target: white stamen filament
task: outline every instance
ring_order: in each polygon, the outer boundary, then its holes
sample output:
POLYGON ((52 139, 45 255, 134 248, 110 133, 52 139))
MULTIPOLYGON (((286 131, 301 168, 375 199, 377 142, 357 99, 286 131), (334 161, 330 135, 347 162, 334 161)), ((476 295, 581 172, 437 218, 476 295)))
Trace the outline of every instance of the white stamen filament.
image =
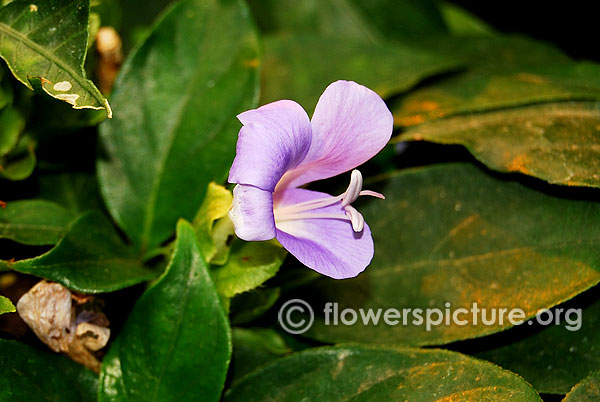
POLYGON ((345 207, 353 203, 359 196, 362 188, 363 182, 362 174, 356 169, 352 171, 350 183, 346 191, 342 200, 342 206, 345 207))
POLYGON ((351 179, 347 190, 343 193, 339 195, 325 198, 307 201, 291 205, 280 207, 275 206, 274 210, 275 222, 303 219, 337 219, 350 221, 355 232, 361 232, 364 228, 364 217, 355 208, 350 205, 360 196, 372 196, 377 198, 386 199, 382 194, 368 190, 362 190, 363 181, 362 174, 357 170, 353 170, 351 174, 351 179), (310 213, 310 211, 333 205, 339 202, 345 211, 347 216, 331 213, 310 213))

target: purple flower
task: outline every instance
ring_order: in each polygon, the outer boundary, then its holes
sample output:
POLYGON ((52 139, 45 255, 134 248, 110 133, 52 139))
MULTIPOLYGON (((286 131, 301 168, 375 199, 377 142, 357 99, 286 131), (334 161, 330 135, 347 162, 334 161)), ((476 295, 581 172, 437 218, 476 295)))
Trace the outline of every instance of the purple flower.
POLYGON ((386 145, 392 134, 393 118, 385 103, 376 93, 365 87, 351 81, 338 81, 329 85, 319 99, 311 122, 303 107, 290 100, 277 101, 243 113, 238 116, 243 125, 239 133, 236 156, 229 174, 229 182, 237 184, 233 192, 234 200, 230 214, 237 236, 246 241, 261 241, 275 238, 302 263, 320 273, 338 279, 354 277, 364 270, 373 258, 374 250, 370 229, 359 212, 350 205, 362 194, 384 198, 376 192, 362 190, 362 176, 358 170, 353 170, 347 191, 337 196, 305 189, 298 187, 314 181, 328 178, 350 170, 372 158, 386 145))

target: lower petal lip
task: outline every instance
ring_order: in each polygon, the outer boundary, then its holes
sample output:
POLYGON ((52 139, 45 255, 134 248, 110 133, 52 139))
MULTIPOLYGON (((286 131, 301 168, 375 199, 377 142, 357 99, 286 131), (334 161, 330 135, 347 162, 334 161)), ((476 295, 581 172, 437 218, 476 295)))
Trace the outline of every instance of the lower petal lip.
MULTIPOLYGON (((366 224, 360 233, 354 232, 344 209, 339 201, 334 205, 330 205, 311 211, 306 212, 304 216, 297 216, 296 219, 276 220, 277 238, 284 247, 301 262, 310 268, 324 275, 337 279, 342 279, 356 276, 368 266, 374 254, 374 248, 370 230, 366 224)), ((278 208, 314 200, 333 198, 326 194, 303 189, 293 189, 277 196, 278 202, 276 210, 276 217, 278 208)))

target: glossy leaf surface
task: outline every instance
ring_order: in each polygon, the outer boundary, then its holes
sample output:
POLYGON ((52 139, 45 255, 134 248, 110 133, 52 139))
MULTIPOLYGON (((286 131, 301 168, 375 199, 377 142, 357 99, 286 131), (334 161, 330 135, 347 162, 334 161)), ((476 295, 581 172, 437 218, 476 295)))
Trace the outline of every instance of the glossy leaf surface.
POLYGON ((494 365, 455 353, 439 350, 410 349, 357 346, 340 346, 336 347, 312 349, 278 360, 252 373, 238 383, 226 394, 225 401, 296 401, 300 399, 336 401, 412 400, 419 401, 512 401, 541 401, 536 392, 520 378, 494 365))
POLYGON ((189 223, 180 220, 177 229, 177 237, 174 254, 164 275, 145 292, 137 302, 125 326, 113 344, 104 360, 100 382, 99 401, 191 400, 218 401, 224 384, 231 353, 231 336, 228 321, 207 269, 207 265, 197 245, 195 231, 189 223))
POLYGON ((250 14, 242 1, 210 0, 185 0, 176 4, 160 19, 146 40, 125 63, 116 82, 111 100, 116 111, 114 119, 104 122, 100 127, 102 153, 98 165, 101 190, 111 215, 136 245, 147 252, 172 235, 178 218, 193 219, 205 195, 209 182, 225 180, 234 156, 239 124, 234 116, 255 105, 258 88, 258 41, 250 14))

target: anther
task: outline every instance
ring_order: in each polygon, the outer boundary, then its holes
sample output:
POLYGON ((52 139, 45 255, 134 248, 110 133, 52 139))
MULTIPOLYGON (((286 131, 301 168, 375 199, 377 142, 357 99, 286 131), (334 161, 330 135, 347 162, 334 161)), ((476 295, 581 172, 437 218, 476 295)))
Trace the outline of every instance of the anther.
POLYGON ((353 203, 360 195, 362 189, 363 181, 362 174, 356 169, 352 171, 351 176, 350 183, 343 197, 342 202, 342 206, 345 207, 353 203))
POLYGON ((344 208, 346 215, 350 218, 353 230, 356 232, 360 232, 363 230, 365 221, 364 218, 361 213, 357 211, 354 207, 353 207, 349 205, 344 208))

